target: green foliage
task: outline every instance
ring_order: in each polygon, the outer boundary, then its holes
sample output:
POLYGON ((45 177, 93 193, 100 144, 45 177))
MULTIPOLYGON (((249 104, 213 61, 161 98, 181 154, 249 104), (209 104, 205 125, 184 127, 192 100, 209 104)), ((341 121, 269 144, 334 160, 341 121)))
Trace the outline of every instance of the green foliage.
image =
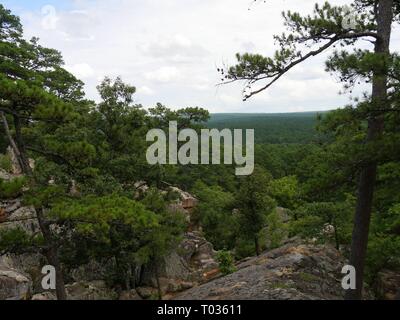
MULTIPOLYGON (((249 256, 263 249, 265 239, 269 248, 279 247, 287 232, 320 242, 335 243, 338 248, 350 242, 358 174, 362 163, 373 160, 379 164, 367 264, 368 279, 372 280, 378 271, 385 267, 399 268, 400 193, 399 136, 398 130, 400 121, 398 112, 384 113, 385 132, 376 143, 364 144, 368 119, 375 116, 377 104, 369 97, 337 111, 320 114, 312 113, 268 115, 264 114, 223 114, 210 116, 206 110, 194 106, 173 110, 160 103, 149 109, 134 103, 136 88, 118 79, 105 78, 98 87, 101 100, 98 104, 84 99, 83 83, 65 70, 61 52, 40 46, 38 39, 25 40, 20 20, 0 4, 0 107, 10 120, 15 117, 18 121, 9 123, 12 133, 25 156, 36 159, 29 190, 22 192, 28 181, 23 178, 0 182, 0 199, 9 199, 24 195, 24 204, 43 210, 45 220, 50 225, 51 241, 39 235, 33 237, 18 229, 0 232, 0 252, 37 252, 45 248, 55 248, 64 266, 69 270, 93 260, 113 262, 109 273, 113 284, 127 289, 136 286, 134 272, 143 265, 159 266, 163 258, 178 245, 187 226, 184 215, 166 209, 176 200, 176 195, 159 191, 169 183, 190 191, 201 201, 191 217, 203 227, 206 237, 219 252, 218 259, 223 274, 234 272, 234 260, 230 252, 238 259, 249 256), (149 166, 145 158, 147 144, 144 137, 150 128, 167 129, 169 121, 177 121, 180 128, 256 129, 256 169, 250 177, 234 177, 234 166, 149 166), (137 201, 131 200, 136 192, 135 182, 143 180, 153 187, 137 201), (275 209, 278 204, 293 213, 292 221, 286 226, 275 209), (325 232, 326 226, 332 226, 335 232, 325 232), (78 192, 70 192, 73 184, 78 192)), ((245 80, 250 87, 260 81, 271 81, 289 70, 292 64, 305 56, 305 51, 332 37, 340 37, 339 45, 353 44, 357 39, 355 32, 376 31, 375 21, 368 12, 373 1, 355 1, 360 13, 357 17, 358 27, 350 33, 342 27, 343 8, 326 4, 316 7, 313 15, 304 17, 294 11, 284 14, 285 23, 291 33, 274 37, 279 47, 273 57, 250 54, 237 54, 238 64, 224 71, 224 80, 245 80)), ((399 105, 400 60, 397 54, 381 56, 362 49, 351 52, 335 51, 326 64, 327 71, 338 74, 349 90, 359 81, 370 82, 376 74, 384 74, 389 70, 389 107, 396 111, 399 105)), ((0 130, 0 153, 8 144, 2 124, 0 130)), ((10 160, 0 154, 0 168, 10 170, 10 160)), ((398 20, 400 6, 395 3, 398 20)), ((309 275, 302 275, 306 282, 309 275)))
POLYGON ((237 229, 235 218, 232 212, 234 207, 234 197, 231 193, 223 191, 222 187, 216 186, 208 186, 200 181, 197 181, 193 188, 193 192, 199 200, 199 204, 196 208, 192 219, 198 222, 202 226, 205 233, 205 237, 212 243, 217 250, 222 249, 232 249, 234 246, 237 229))
POLYGON ((252 175, 242 179, 240 187, 236 197, 238 212, 238 218, 239 229, 243 237, 247 237, 249 239, 254 239, 256 252, 259 254, 261 249, 259 241, 259 236, 260 232, 265 226, 267 217, 276 207, 276 203, 270 195, 271 193, 271 183, 272 179, 271 175, 260 167, 256 167, 252 175))
POLYGON ((0 168, 8 172, 10 172, 12 168, 12 163, 10 158, 9 155, 5 154, 0 154, 0 168))
POLYGON ((249 257, 254 256, 255 250, 254 245, 254 241, 247 239, 243 239, 239 234, 239 238, 236 239, 235 247, 234 251, 234 255, 237 260, 240 260, 249 257))
POLYGON ((287 235, 287 229, 280 216, 276 209, 275 211, 268 215, 266 219, 267 228, 266 229, 267 240, 270 249, 274 249, 277 248, 281 246, 283 241, 287 235))
POLYGON ((276 114, 213 114, 206 125, 210 128, 216 128, 220 130, 227 128, 232 129, 255 129, 255 144, 293 144, 291 143, 303 144, 310 143, 318 139, 318 133, 315 129, 317 122, 317 113, 311 112, 309 113, 298 113, 276 114))
POLYGON ((308 203, 297 209, 296 215, 299 220, 291 222, 291 234, 294 235, 298 234, 306 238, 317 238, 317 240, 324 242, 333 242, 338 249, 341 244, 350 244, 352 227, 352 217, 354 209, 354 199, 350 196, 346 201, 333 203, 327 202, 321 203, 317 202, 313 203, 308 203))
POLYGON ((318 216, 308 215, 298 220, 292 221, 289 228, 291 237, 292 236, 299 235, 305 238, 313 238, 317 235, 319 235, 323 227, 323 222, 322 218, 318 216))
POLYGON ((5 181, 0 179, 0 199, 11 199, 16 198, 22 194, 23 189, 26 185, 27 183, 27 179, 23 177, 18 177, 20 178, 15 178, 9 181, 5 181))
POLYGON ((235 272, 236 268, 234 264, 234 259, 230 252, 228 251, 219 251, 217 254, 216 258, 219 264, 219 268, 221 273, 224 275, 228 275, 235 272))
POLYGON ((0 255, 8 253, 17 254, 23 254, 30 251, 30 252, 34 253, 38 252, 38 248, 44 244, 43 239, 41 235, 33 236, 29 234, 25 231, 20 228, 16 228, 14 229, 5 229, 0 231, 0 255))
POLYGON ((297 177, 293 176, 288 176, 286 177, 272 181, 271 187, 271 191, 272 195, 280 206, 291 210, 295 209, 300 203, 300 194, 299 185, 297 177))

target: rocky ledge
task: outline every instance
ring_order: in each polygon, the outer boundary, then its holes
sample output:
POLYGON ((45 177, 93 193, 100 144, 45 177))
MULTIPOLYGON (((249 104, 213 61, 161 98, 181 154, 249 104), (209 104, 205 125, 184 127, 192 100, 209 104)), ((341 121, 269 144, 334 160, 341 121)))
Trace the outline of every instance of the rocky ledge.
POLYGON ((238 271, 229 275, 188 290, 175 297, 176 300, 304 300, 338 300, 343 298, 343 292, 341 285, 341 270, 345 262, 339 251, 330 246, 299 244, 290 243, 280 248, 265 253, 260 256, 243 260, 237 266, 238 271))

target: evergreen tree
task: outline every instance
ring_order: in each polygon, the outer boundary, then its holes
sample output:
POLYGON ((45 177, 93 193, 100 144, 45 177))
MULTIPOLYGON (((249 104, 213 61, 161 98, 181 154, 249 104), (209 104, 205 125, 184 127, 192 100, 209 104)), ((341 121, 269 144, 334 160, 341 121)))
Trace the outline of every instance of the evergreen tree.
POLYGON ((261 255, 260 232, 266 225, 267 217, 276 207, 275 200, 271 198, 271 182, 272 178, 270 174, 259 167, 256 167, 253 174, 250 176, 243 178, 236 197, 238 212, 238 222, 240 230, 243 236, 254 240, 255 250, 257 255, 261 255))
MULTIPOLYGON (((316 5, 314 14, 303 18, 299 13, 290 12, 284 13, 285 24, 290 33, 274 37, 281 47, 272 58, 251 54, 237 54, 238 64, 226 70, 221 70, 226 81, 236 81, 241 80, 246 82, 244 93, 245 100, 267 89, 293 68, 303 62, 336 46, 350 47, 360 40, 367 40, 373 43, 373 50, 362 50, 335 52, 327 64, 327 69, 340 74, 347 87, 352 87, 358 81, 365 81, 372 84, 372 92, 370 96, 365 98, 365 103, 357 106, 348 113, 348 119, 355 112, 361 111, 366 122, 364 145, 365 149, 379 141, 385 131, 385 117, 396 110, 397 93, 394 89, 398 87, 398 59, 396 54, 390 53, 390 44, 392 24, 398 21, 400 13, 400 6, 398 1, 388 0, 355 0, 352 6, 355 23, 348 23, 349 13, 345 7, 334 6, 326 2, 322 7, 316 5), (253 87, 260 82, 265 83, 257 88, 253 87)), ((355 216, 352 246, 350 262, 357 270, 357 288, 346 293, 346 299, 360 299, 362 295, 364 269, 373 199, 378 163, 377 158, 364 159, 359 169, 358 201, 355 216)))

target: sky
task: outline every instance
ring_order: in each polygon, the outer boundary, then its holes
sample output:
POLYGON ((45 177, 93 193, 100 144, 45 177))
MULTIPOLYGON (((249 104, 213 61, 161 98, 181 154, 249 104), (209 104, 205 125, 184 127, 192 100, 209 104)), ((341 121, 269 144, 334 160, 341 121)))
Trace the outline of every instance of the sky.
MULTIPOLYGON (((242 101, 243 84, 239 83, 219 86, 220 78, 216 68, 235 64, 235 54, 247 52, 270 55, 276 50, 272 35, 284 32, 282 11, 290 10, 302 13, 311 13, 315 2, 325 2, 316 0, 275 0, 255 2, 251 0, 37 0, 33 1, 19 0, 0 0, 1 4, 21 17, 26 37, 38 36, 42 45, 60 50, 64 57, 66 69, 85 82, 85 91, 89 99, 99 100, 96 87, 106 75, 113 78, 118 76, 138 89, 134 101, 150 108, 160 102, 174 109, 195 106, 207 109, 213 113, 231 112, 246 113, 263 113, 319 111, 342 107, 350 102, 350 95, 339 95, 342 86, 335 77, 325 72, 324 62, 329 54, 321 55, 295 68, 271 88, 246 102, 242 101)), ((393 49, 400 49, 400 34, 396 28, 393 35, 393 49)), ((361 87, 353 92, 353 98, 370 88, 361 87)), ((349 0, 334 0, 335 5, 349 4, 349 0)))

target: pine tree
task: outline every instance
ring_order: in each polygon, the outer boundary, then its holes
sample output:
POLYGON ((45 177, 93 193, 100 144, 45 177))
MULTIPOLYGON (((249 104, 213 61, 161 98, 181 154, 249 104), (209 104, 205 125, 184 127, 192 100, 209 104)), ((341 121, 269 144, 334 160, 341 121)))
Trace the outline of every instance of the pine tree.
MULTIPOLYGON (((246 100, 270 87, 294 67, 311 58, 337 46, 351 47, 361 40, 370 41, 374 46, 372 50, 336 51, 327 63, 327 71, 338 72, 346 88, 352 88, 359 80, 372 84, 372 93, 363 103, 356 106, 356 111, 360 111, 367 123, 364 145, 366 149, 378 141, 384 132, 386 114, 396 112, 398 97, 395 90, 399 85, 398 71, 399 57, 390 51, 390 44, 392 25, 400 19, 400 2, 395 0, 355 0, 352 5, 354 12, 349 12, 346 7, 333 6, 327 2, 321 7, 316 4, 314 14, 304 17, 294 12, 283 13, 285 24, 290 33, 274 37, 280 47, 272 58, 251 54, 237 54, 238 64, 222 72, 225 82, 234 81, 245 81, 244 99, 246 100), (263 83, 259 88, 253 88, 259 82, 263 83)), ((359 169, 358 199, 355 218, 350 262, 357 270, 357 288, 346 292, 346 299, 361 299, 362 295, 365 263, 375 184, 378 164, 377 160, 371 157, 362 162, 359 169)), ((354 108, 348 114, 354 114, 354 108)))
POLYGON ((271 186, 272 176, 260 167, 256 167, 253 174, 250 176, 243 178, 236 198, 238 211, 238 222, 241 233, 246 237, 254 240, 255 251, 258 257, 261 253, 260 233, 267 223, 267 217, 276 207, 275 200, 271 198, 271 186))

